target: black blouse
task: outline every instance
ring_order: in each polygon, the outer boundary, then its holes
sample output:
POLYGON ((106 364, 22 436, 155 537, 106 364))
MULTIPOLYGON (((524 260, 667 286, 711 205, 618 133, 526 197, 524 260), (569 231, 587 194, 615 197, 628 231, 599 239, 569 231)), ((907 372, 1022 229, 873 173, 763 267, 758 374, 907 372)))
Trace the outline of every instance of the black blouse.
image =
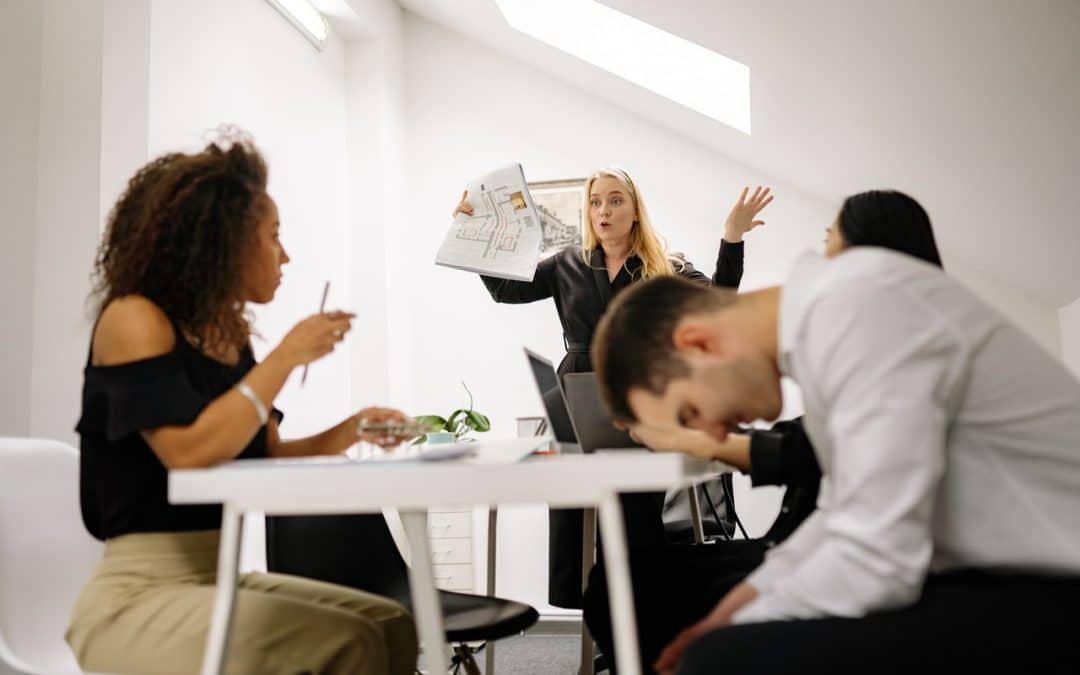
MULTIPOLYGON (((636 255, 629 257, 613 281, 609 280, 603 248, 594 249, 589 263, 584 262, 580 249, 570 247, 541 261, 531 283, 480 276, 495 302, 517 304, 553 298, 563 329, 567 352, 558 369, 560 375, 572 372, 589 372, 593 370, 588 348, 597 324, 612 298, 620 291, 641 278, 642 261, 636 255)), ((743 273, 744 244, 722 241, 718 254, 715 273, 710 279, 688 262, 676 265, 676 272, 687 279, 737 289, 743 273)))
MULTIPOLYGON (((85 366, 82 399, 82 413, 75 430, 80 434, 80 487, 83 522, 91 535, 101 540, 135 532, 167 532, 218 529, 221 523, 220 505, 171 505, 167 499, 167 470, 138 431, 169 425, 190 425, 206 406, 237 383, 256 364, 250 346, 244 350, 238 363, 232 366, 210 358, 191 345, 174 325, 176 344, 170 353, 114 366, 85 366)), ((267 439, 265 425, 238 457, 242 458, 266 457, 267 439)), ((281 413, 275 409, 274 414, 280 421, 281 413)))

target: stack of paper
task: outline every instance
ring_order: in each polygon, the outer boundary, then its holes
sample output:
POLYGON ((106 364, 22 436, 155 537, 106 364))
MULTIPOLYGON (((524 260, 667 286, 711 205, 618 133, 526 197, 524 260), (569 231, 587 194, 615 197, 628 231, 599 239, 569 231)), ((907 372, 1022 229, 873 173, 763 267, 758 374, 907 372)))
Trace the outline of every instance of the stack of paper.
POLYGON ((468 198, 474 210, 472 215, 458 213, 436 257, 436 264, 491 276, 515 280, 532 281, 539 260, 542 237, 541 222, 530 194, 520 164, 513 164, 490 173, 470 183, 468 187, 468 198))

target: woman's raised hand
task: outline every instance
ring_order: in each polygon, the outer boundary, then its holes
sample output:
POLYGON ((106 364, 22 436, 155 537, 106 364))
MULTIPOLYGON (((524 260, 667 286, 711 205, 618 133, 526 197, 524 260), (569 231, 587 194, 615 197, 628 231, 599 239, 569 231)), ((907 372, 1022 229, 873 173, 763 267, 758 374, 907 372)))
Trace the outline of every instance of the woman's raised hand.
POLYGON ((465 189, 460 201, 454 210, 452 216, 456 217, 460 213, 464 213, 467 215, 473 215, 473 208, 471 204, 468 200, 468 191, 465 189))
POLYGON ((770 187, 757 186, 752 194, 748 197, 749 187, 743 188, 739 198, 733 206, 725 222, 724 240, 733 243, 741 242, 744 235, 756 227, 765 224, 764 220, 755 219, 759 212, 773 200, 770 187))
POLYGON ((337 345, 351 328, 351 322, 356 314, 339 311, 333 311, 312 315, 298 322, 286 335, 274 351, 282 357, 292 367, 308 364, 332 352, 337 345))

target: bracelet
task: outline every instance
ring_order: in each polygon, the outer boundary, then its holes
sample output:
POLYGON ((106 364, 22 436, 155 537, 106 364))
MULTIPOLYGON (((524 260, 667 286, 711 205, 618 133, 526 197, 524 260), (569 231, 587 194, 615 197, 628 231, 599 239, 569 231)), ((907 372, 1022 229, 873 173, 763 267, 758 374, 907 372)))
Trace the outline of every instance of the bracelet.
POLYGON ((266 406, 250 386, 244 382, 240 382, 235 385, 235 389, 251 402, 255 409, 261 425, 265 425, 269 417, 269 413, 266 406))

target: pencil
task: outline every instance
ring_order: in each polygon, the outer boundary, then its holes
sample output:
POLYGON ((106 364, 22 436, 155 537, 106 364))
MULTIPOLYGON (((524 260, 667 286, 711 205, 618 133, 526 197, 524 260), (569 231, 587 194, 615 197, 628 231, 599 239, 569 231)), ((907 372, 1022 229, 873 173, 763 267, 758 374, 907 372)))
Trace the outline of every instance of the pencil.
MULTIPOLYGON (((330 280, 325 281, 319 308, 319 314, 324 313, 330 282, 330 280)), ((301 380, 301 386, 305 383, 308 370, 309 364, 305 364, 301 380)))

